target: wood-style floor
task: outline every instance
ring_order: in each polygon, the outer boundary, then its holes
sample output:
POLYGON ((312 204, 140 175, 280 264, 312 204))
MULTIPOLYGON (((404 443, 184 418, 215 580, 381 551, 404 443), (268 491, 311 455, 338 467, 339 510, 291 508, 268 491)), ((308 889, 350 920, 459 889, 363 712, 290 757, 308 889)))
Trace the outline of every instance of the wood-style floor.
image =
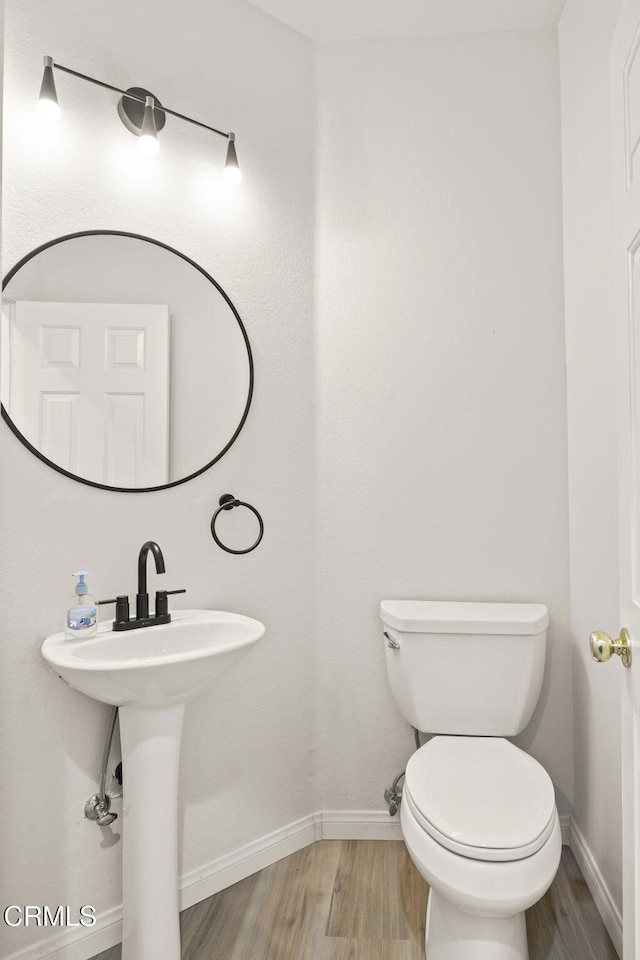
MULTIPOLYGON (((182 960, 366 960, 424 960, 424 930, 428 887, 409 859, 402 841, 328 841, 319 841, 181 913, 182 960)), ((563 846, 561 867, 548 894, 526 914, 531 960, 617 960, 617 956, 571 851, 563 846)), ((99 954, 94 960, 120 960, 120 946, 99 954)))

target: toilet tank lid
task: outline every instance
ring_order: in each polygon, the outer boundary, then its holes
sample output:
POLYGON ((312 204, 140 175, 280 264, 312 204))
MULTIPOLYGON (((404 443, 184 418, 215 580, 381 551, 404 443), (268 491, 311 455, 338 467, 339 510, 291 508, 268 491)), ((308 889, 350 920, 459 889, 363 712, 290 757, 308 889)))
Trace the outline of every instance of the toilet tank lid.
POLYGON ((380 606, 380 616, 384 624, 399 631, 429 633, 534 635, 541 632, 548 626, 549 618, 547 607, 539 603, 511 603, 411 600, 383 600, 380 606))

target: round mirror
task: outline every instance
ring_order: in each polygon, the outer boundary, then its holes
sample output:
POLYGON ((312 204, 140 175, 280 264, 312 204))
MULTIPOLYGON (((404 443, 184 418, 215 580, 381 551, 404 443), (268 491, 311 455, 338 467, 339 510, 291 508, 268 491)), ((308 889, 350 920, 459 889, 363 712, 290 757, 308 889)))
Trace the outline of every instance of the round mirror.
POLYGON ((122 491, 150 491, 180 484, 206 470, 226 452, 237 437, 247 417, 253 391, 253 365, 249 341, 238 312, 218 283, 193 261, 160 242, 132 234, 109 231, 92 231, 61 237, 33 251, 11 270, 3 282, 1 333, 2 416, 16 435, 34 454, 61 473, 93 486, 122 491))

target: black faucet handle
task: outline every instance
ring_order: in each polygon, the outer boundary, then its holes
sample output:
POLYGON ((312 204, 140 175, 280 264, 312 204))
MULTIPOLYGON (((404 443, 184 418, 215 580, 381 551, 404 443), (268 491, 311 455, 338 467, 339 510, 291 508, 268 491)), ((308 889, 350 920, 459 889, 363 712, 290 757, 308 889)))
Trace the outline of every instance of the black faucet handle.
POLYGON ((125 595, 118 595, 115 599, 103 600, 98 601, 99 606, 115 603, 116 607, 115 616, 115 622, 118 623, 128 622, 130 618, 129 607, 129 598, 125 595))
POLYGON ((164 590, 156 591, 155 600, 155 617, 168 615, 168 596, 176 594, 185 593, 187 589, 183 588, 182 589, 170 590, 164 590))
POLYGON ((146 593, 136 593, 136 619, 140 620, 149 618, 149 595, 146 593))

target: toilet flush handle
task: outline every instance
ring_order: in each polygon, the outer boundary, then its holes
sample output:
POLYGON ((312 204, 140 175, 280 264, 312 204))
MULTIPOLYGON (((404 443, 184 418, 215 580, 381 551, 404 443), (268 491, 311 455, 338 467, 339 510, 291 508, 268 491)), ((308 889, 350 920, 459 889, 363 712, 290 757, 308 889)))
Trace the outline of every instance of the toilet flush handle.
POLYGON ((631 667, 632 655, 630 637, 629 632, 623 627, 620 632, 620 637, 614 640, 604 631, 595 631, 590 636, 590 646, 592 655, 592 659, 598 662, 606 662, 610 660, 612 656, 619 655, 623 664, 627 668, 631 667))
POLYGON ((393 649, 400 649, 400 644, 398 640, 391 636, 385 631, 382 632, 387 641, 388 646, 393 649))

